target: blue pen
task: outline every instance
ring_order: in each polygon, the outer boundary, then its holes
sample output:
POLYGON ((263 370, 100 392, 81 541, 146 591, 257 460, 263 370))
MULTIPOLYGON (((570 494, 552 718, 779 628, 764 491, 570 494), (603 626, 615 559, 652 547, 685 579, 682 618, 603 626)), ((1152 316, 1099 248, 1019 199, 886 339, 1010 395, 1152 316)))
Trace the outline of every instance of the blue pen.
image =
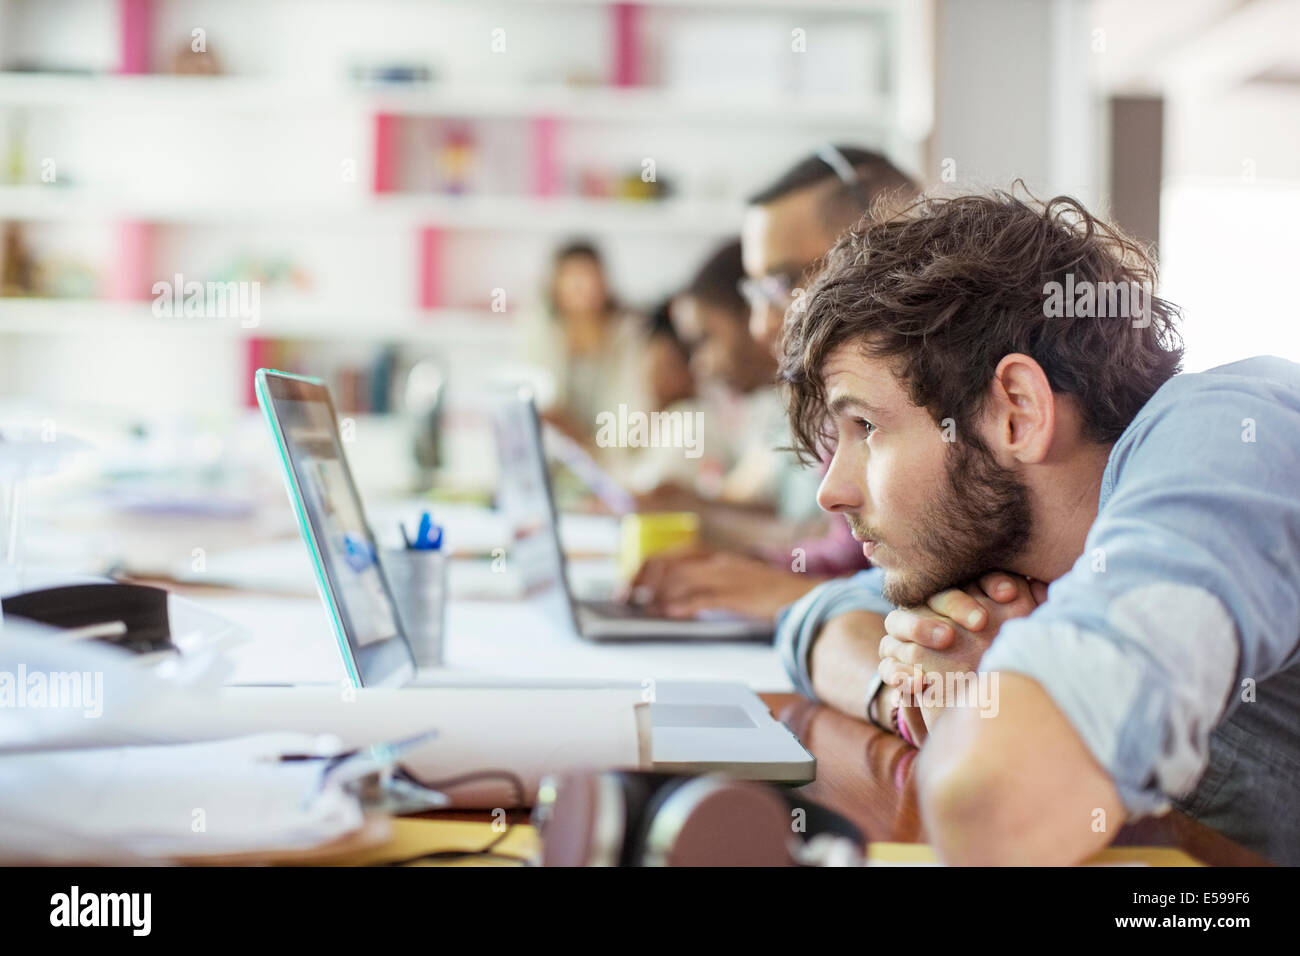
POLYGON ((423 512, 419 523, 415 543, 415 548, 423 550, 429 547, 428 541, 432 523, 431 514, 427 511, 423 512))
POLYGON ((343 557, 346 564, 356 573, 360 573, 375 563, 375 554, 365 539, 350 533, 343 535, 343 557))

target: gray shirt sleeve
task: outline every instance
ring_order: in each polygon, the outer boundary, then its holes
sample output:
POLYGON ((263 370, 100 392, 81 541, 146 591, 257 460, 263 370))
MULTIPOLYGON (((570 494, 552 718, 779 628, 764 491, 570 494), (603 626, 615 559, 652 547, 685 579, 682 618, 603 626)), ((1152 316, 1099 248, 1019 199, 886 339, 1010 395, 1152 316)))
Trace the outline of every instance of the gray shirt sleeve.
POLYGON ((812 685, 808 660, 811 647, 825 622, 832 617, 853 611, 869 611, 884 615, 895 609, 882 597, 884 570, 875 568, 859 573, 850 578, 840 578, 823 583, 780 612, 777 619, 775 644, 783 665, 796 689, 810 699, 817 700, 812 685))

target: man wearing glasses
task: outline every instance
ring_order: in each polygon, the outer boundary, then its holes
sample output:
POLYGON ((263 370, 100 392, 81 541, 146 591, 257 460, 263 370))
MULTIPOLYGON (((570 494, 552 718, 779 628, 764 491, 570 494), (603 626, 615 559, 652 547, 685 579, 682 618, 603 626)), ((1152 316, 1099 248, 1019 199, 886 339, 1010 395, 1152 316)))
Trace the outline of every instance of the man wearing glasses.
MULTIPOLYGON (((840 234, 870 210, 888 213, 915 198, 918 187, 882 155, 866 149, 825 144, 750 199, 742 227, 742 256, 746 275, 739 288, 751 306, 750 334, 770 354, 776 354, 784 316, 840 234)), ((842 524, 835 523, 823 537, 774 545, 755 536, 747 548, 662 556, 648 560, 633 581, 628 595, 666 616, 689 618, 704 610, 720 610, 774 619, 779 611, 823 581, 865 567, 861 551, 842 524)), ((777 450, 790 444, 783 410, 775 401, 771 426, 758 437, 756 467, 774 469, 777 495, 792 510, 802 500, 812 501, 820 475, 800 465, 793 453, 777 450)))

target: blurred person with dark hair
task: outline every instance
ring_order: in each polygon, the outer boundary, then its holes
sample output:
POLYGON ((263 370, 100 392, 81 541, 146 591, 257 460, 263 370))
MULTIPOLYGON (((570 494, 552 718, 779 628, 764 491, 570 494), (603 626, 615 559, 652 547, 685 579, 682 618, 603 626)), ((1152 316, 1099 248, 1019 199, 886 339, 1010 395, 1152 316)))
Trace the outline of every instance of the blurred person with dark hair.
POLYGON ((777 365, 774 353, 753 338, 749 331, 749 304, 739 288, 745 277, 740 240, 735 238, 718 248, 699 270, 686 289, 672 300, 671 315, 674 326, 691 347, 693 372, 697 380, 717 383, 738 396, 774 386, 777 365))
MULTIPOLYGON (((651 314, 646 330, 643 371, 646 381, 649 411, 661 411, 673 415, 694 416, 701 410, 696 381, 691 369, 691 345, 678 332, 671 318, 672 298, 663 301, 651 314)), ((615 460, 607 462, 614 478, 634 495, 644 496, 658 487, 693 486, 709 459, 703 450, 717 446, 712 435, 702 435, 696 447, 702 454, 687 454, 685 449, 668 444, 627 449, 615 460)))
MULTIPOLYGON (((712 509, 677 488, 646 503, 666 507, 703 509, 707 548, 649 558, 631 585, 627 595, 669 616, 689 617, 705 609, 727 610, 752 616, 775 618, 780 610, 831 576, 850 573, 868 565, 844 526, 826 523, 815 506, 819 471, 802 465, 792 451, 788 424, 776 389, 763 388, 767 419, 749 426, 756 440, 749 454, 728 472, 725 497, 732 501, 771 499, 782 523, 763 515, 746 515, 712 509)), ((918 195, 915 183, 882 155, 865 148, 824 145, 750 199, 741 231, 741 287, 748 316, 748 338, 721 320, 713 326, 719 333, 707 363, 740 384, 750 385, 768 378, 774 368, 782 321, 838 236, 864 215, 887 216, 918 195)), ((702 288, 719 291, 723 283, 706 281, 702 288)), ((706 361, 701 360, 696 373, 707 374, 706 361)))
POLYGON ((838 237, 867 213, 881 218, 911 202, 919 192, 918 185, 880 153, 856 147, 824 145, 749 199, 742 230, 744 265, 748 278, 744 288, 751 305, 750 333, 775 356, 786 311, 794 304, 797 291, 806 287, 819 263, 838 237))
POLYGON ((685 289, 670 300, 671 324, 690 352, 690 361, 698 399, 696 407, 704 414, 708 434, 700 467, 688 482, 670 481, 659 485, 639 499, 643 510, 670 507, 712 513, 731 505, 773 514, 776 489, 748 482, 738 489, 729 480, 734 469, 747 476, 752 469, 745 462, 756 453, 766 456, 771 452, 766 432, 775 395, 776 358, 753 340, 748 331, 748 305, 738 289, 743 273, 739 240, 734 240, 717 249, 701 267, 685 289))
POLYGON ((651 410, 661 410, 696 397, 696 383, 691 366, 691 349, 678 333, 671 319, 672 299, 666 299, 650 315, 647 333, 647 372, 651 397, 651 410))

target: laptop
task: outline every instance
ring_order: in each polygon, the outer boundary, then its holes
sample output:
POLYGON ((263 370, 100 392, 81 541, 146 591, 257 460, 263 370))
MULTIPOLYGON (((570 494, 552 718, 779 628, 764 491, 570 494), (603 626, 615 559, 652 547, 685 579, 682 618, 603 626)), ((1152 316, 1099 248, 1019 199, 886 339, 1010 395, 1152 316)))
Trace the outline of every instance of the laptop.
MULTIPOLYGON (((467 686, 463 679, 417 670, 380 560, 377 542, 365 518, 363 505, 347 462, 329 389, 319 380, 261 368, 256 374, 256 394, 276 440, 286 485, 349 678, 356 687, 467 686)), ((723 772, 737 778, 796 784, 815 779, 815 760, 784 725, 773 718, 759 697, 742 684, 717 682, 656 681, 654 701, 649 705, 652 730, 652 761, 656 771, 678 773, 723 772)), ((640 687, 629 682, 476 680, 472 686, 508 689, 512 687, 640 687)), ((558 540, 551 531, 549 538, 558 553, 558 540)))
POLYGON ((499 461, 499 505, 512 532, 511 554, 513 566, 523 574, 525 587, 530 594, 554 588, 562 593, 562 610, 575 632, 586 639, 600 641, 629 640, 753 640, 771 642, 772 621, 722 612, 704 612, 691 619, 658 617, 637 606, 614 601, 581 600, 575 597, 558 531, 558 520, 548 473, 541 423, 531 392, 522 390, 502 398, 494 410, 494 429, 499 461))

